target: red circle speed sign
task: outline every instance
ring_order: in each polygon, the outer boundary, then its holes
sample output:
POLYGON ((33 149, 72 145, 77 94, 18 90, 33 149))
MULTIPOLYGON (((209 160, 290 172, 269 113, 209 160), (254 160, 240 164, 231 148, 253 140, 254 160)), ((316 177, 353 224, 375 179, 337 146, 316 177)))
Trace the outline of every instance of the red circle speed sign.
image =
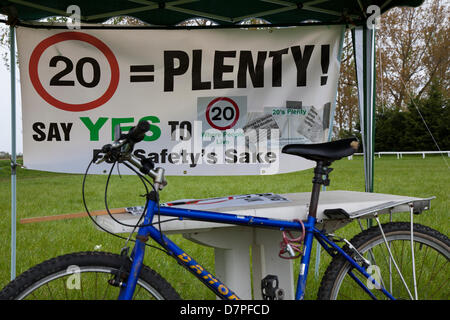
POLYGON ((118 63, 113 53, 106 44, 94 36, 85 33, 69 31, 71 32, 64 32, 48 37, 39 43, 32 52, 29 63, 29 75, 32 83, 35 89, 40 96, 51 105, 62 110, 75 112, 91 110, 100 106, 107 102, 113 95, 117 89, 120 75, 118 63), (43 86, 39 78, 38 69, 38 63, 44 51, 49 47, 57 43, 69 40, 74 40, 83 41, 88 43, 95 47, 103 53, 107 60, 111 69, 111 79, 109 85, 103 95, 95 100, 86 103, 78 104, 67 103, 53 97, 43 86))
POLYGON ((206 119, 210 126, 215 129, 222 130, 230 129, 236 124, 239 119, 240 111, 239 113, 239 108, 235 101, 230 98, 226 97, 219 97, 212 100, 208 105, 205 112, 206 119), (217 107, 215 104, 222 101, 229 103, 230 105, 222 109, 217 107), (227 120, 230 122, 224 125, 220 125, 216 122, 221 122, 222 119, 227 120), (215 109, 218 112, 214 114, 211 119, 211 114, 215 109), (230 109, 230 112, 225 112, 230 109))

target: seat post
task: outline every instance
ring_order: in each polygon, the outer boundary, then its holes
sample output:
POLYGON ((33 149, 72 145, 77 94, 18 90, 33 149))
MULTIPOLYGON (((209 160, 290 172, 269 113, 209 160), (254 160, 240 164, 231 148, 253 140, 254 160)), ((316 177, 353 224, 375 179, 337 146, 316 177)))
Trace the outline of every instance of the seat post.
POLYGON ((324 161, 317 161, 316 166, 314 170, 314 177, 312 181, 313 185, 310 202, 309 211, 309 217, 317 218, 317 209, 318 207, 320 190, 322 185, 326 186, 330 184, 329 183, 328 175, 333 169, 328 167, 332 162, 324 161))

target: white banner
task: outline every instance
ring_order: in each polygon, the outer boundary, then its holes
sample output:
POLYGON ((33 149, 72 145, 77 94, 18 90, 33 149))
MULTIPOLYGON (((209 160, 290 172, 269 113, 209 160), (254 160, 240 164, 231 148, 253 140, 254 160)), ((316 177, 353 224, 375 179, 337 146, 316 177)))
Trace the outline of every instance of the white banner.
MULTIPOLYGON (((125 132, 141 120, 148 120, 151 126, 145 140, 135 146, 170 175, 222 175, 267 174, 296 171, 312 167, 312 162, 291 155, 281 154, 280 150, 286 144, 323 142, 328 140, 336 94, 340 62, 340 49, 344 28, 340 26, 309 26, 276 29, 156 30, 81 29, 75 30, 18 28, 17 35, 22 93, 24 165, 31 169, 61 172, 82 173, 92 158, 93 151, 112 141, 116 124, 125 132)), ((99 174, 108 167, 104 164, 92 169, 99 174)))

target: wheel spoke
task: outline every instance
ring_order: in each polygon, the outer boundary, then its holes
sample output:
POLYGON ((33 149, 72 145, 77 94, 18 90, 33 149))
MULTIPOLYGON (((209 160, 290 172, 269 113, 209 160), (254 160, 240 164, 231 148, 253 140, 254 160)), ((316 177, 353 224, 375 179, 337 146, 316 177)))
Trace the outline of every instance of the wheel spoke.
POLYGON ((396 268, 399 275, 405 287, 406 288, 411 299, 413 299, 413 297, 403 277, 402 273, 401 273, 397 264, 392 254, 390 249, 385 235, 383 229, 381 225, 378 217, 376 217, 377 222, 384 240, 385 244, 393 263, 396 268))
MULTIPOLYGON (((118 299, 118 293, 117 288, 109 284, 108 278, 113 277, 130 266, 124 264, 124 257, 110 253, 88 252, 69 254, 54 258, 32 268, 7 285, 8 289, 0 292, 0 299, 36 299, 40 300, 47 299, 100 299, 102 294, 104 299, 118 299), (71 266, 81 266, 74 272, 69 272, 71 266)), ((137 282, 135 299, 179 299, 179 296, 166 280, 146 266, 143 266, 137 282)))
POLYGON ((98 279, 98 275, 96 272, 95 277, 95 281, 94 285, 95 283, 94 289, 95 287, 94 293, 95 291, 94 300, 97 300, 97 287, 98 279))
POLYGON ((418 300, 417 284, 416 277, 415 261, 414 242, 414 233, 413 218, 413 214, 414 208, 412 204, 410 204, 410 225, 411 245, 411 250, 412 266, 413 286, 414 288, 415 300, 418 300))
POLYGON ((65 278, 61 278, 63 290, 66 298, 67 301, 68 299, 67 286, 65 278))
POLYGON ((51 290, 49 285, 47 282, 46 286, 48 290, 50 299, 53 297, 52 290, 51 290))
MULTIPOLYGON (((413 224, 414 234, 411 238, 411 222, 392 222, 381 225, 378 219, 378 227, 365 230, 352 239, 352 244, 368 260, 374 262, 379 269, 380 275, 378 282, 382 284, 385 289, 389 284, 390 294, 397 299, 407 298, 412 299, 416 298, 425 299, 447 299, 450 295, 448 287, 450 279, 447 274, 448 264, 450 260, 450 240, 444 235, 430 228, 417 224, 413 224), (412 293, 408 285, 415 286, 412 293)), ((319 292, 319 298, 332 299, 365 299, 364 292, 347 273, 351 267, 350 263, 342 256, 335 256, 324 275, 319 292)), ((378 298, 385 298, 380 290, 370 291, 378 298)), ((358 275, 358 279, 364 283, 365 277, 358 275)))
POLYGON ((109 286, 109 282, 107 286, 105 286, 105 288, 102 300, 105 300, 106 299, 107 291, 108 293, 111 286, 110 284, 109 286))

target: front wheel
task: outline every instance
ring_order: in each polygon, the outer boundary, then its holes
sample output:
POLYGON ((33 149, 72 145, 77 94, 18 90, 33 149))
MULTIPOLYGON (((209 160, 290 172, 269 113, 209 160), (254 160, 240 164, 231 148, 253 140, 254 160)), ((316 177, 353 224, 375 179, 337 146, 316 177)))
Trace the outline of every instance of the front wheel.
MULTIPOLYGON (((0 299, 11 299, 66 300, 113 300, 119 297, 119 288, 110 284, 110 280, 118 274, 129 271, 132 262, 126 257, 104 252, 79 252, 65 255, 51 259, 29 269, 7 285, 0 293, 0 299)), ((176 300, 181 298, 167 281, 147 266, 143 266, 137 284, 133 299, 139 299, 176 300)))
MULTIPOLYGON (((422 299, 438 300, 450 298, 449 274, 450 244, 448 237, 428 227, 418 224, 413 224, 413 246, 411 246, 411 223, 399 222, 393 222, 381 225, 386 239, 386 243, 378 225, 359 233, 350 241, 357 250, 372 264, 367 270, 381 285, 397 299, 422 299), (390 249, 392 257, 389 253, 390 249)), ((317 299, 339 299, 350 300, 355 299, 359 300, 373 298, 360 287, 347 272, 352 271, 364 285, 365 284, 376 299, 386 299, 383 293, 352 267, 342 256, 338 255, 332 261, 326 271, 322 280, 317 299)), ((351 253, 349 248, 345 245, 346 252, 351 253)))

